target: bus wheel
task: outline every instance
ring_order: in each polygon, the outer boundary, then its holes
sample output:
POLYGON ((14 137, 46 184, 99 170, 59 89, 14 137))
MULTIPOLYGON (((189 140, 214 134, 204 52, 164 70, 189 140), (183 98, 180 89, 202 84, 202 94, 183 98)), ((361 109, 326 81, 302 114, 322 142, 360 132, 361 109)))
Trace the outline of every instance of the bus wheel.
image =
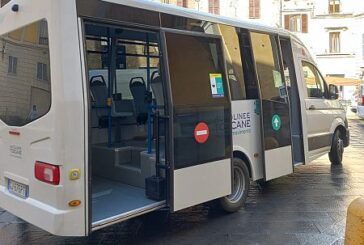
POLYGON ((334 164, 341 164, 342 162, 344 150, 344 141, 342 138, 341 132, 340 130, 336 130, 334 136, 332 143, 331 150, 329 153, 329 158, 331 163, 334 164))
POLYGON ((229 212, 235 212, 239 210, 244 204, 247 198, 250 185, 250 180, 248 167, 244 161, 238 158, 233 158, 233 186, 232 194, 228 196, 224 197, 219 200, 221 206, 224 211, 229 212))

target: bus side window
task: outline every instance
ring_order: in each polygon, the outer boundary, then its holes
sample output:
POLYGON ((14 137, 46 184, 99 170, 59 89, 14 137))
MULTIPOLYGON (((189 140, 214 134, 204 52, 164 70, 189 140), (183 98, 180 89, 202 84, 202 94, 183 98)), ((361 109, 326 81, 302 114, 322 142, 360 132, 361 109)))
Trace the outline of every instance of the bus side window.
POLYGON ((283 98, 285 95, 284 91, 285 89, 285 84, 284 79, 282 76, 278 52, 278 46, 274 37, 268 34, 258 33, 251 32, 251 37, 253 50, 259 81, 261 85, 261 89, 262 99, 269 100, 284 102, 283 98))
POLYGON ((248 31, 246 30, 241 30, 240 37, 240 45, 242 61, 242 64, 244 71, 249 71, 244 73, 245 88, 246 94, 246 99, 259 99, 259 93, 258 84, 255 71, 253 56, 251 44, 250 39, 250 35, 248 31))
POLYGON ((220 33, 223 38, 223 42, 224 46, 228 77, 231 93, 232 100, 242 100, 246 99, 245 85, 243 67, 240 47, 238 34, 236 28, 230 26, 222 25, 218 25, 220 33))

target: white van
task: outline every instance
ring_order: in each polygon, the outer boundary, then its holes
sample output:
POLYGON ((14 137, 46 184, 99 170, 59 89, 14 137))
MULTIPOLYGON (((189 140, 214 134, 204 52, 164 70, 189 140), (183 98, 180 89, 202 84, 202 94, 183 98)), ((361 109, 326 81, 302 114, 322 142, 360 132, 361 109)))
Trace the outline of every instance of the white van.
POLYGON ((364 84, 360 84, 359 87, 358 99, 357 104, 357 115, 362 119, 364 119, 364 84))
POLYGON ((139 0, 13 0, 0 9, 0 37, 2 58, 0 64, 0 207, 53 234, 64 236, 86 236, 95 230, 165 207, 172 212, 216 199, 227 212, 237 211, 245 202, 251 181, 267 181, 292 173, 295 165, 305 164, 328 152, 333 165, 342 163, 344 148, 349 145, 349 131, 344 109, 337 100, 338 92, 336 87, 327 85, 304 45, 295 37, 283 30, 139 0))

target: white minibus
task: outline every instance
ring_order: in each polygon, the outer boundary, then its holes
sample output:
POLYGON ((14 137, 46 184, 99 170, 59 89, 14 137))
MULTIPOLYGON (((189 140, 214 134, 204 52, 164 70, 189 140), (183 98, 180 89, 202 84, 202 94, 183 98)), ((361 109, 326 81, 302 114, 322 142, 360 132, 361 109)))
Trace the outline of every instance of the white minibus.
POLYGON ((29 222, 53 234, 63 236, 87 236, 93 231, 162 208, 167 208, 172 212, 210 201, 216 201, 226 212, 234 212, 241 208, 246 200, 251 181, 267 181, 293 173, 295 165, 306 164, 328 152, 333 165, 342 163, 344 148, 349 145, 349 131, 345 111, 338 101, 338 89, 332 85, 328 86, 302 42, 286 31, 256 24, 138 0, 12 0, 0 9, 0 155, 0 207, 29 222))

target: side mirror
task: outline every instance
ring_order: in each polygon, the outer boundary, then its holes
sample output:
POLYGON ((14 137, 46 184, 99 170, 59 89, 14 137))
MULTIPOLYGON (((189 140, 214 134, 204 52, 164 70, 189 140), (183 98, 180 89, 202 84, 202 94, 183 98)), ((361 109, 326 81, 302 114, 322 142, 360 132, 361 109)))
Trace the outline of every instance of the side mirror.
POLYGON ((335 100, 339 98, 339 91, 337 86, 332 84, 330 84, 329 87, 329 98, 335 100))

